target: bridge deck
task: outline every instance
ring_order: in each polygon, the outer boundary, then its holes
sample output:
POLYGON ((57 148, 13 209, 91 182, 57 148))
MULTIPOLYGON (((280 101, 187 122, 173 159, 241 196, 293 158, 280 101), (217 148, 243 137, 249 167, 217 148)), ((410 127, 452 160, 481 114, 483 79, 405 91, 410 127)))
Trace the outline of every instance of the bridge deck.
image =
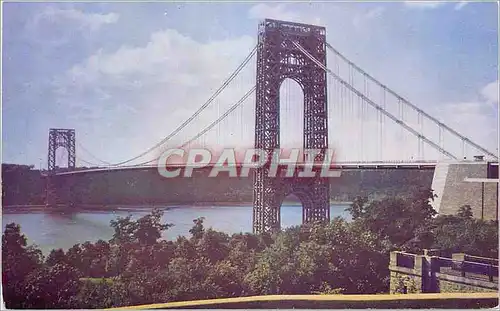
MULTIPOLYGON (((436 161, 421 161, 417 162, 341 162, 330 165, 329 170, 340 170, 385 169, 426 169, 433 170, 438 162, 436 161)), ((98 172, 134 170, 143 170, 158 169, 158 165, 150 165, 146 166, 108 167, 100 167, 79 169, 68 171, 60 171, 55 174, 57 176, 89 173, 98 172)), ((202 167, 193 165, 179 164, 170 164, 166 166, 170 170, 179 168, 183 169, 187 168, 200 169, 211 169, 218 165, 214 163, 202 167)), ((298 169, 310 166, 312 164, 298 163, 294 166, 298 169)), ((243 163, 225 165, 232 168, 232 167, 241 168, 245 166, 243 163)), ((320 169, 324 167, 321 163, 313 163, 313 169, 320 169)), ((279 166, 283 168, 292 163, 285 161, 280 161, 279 166)))

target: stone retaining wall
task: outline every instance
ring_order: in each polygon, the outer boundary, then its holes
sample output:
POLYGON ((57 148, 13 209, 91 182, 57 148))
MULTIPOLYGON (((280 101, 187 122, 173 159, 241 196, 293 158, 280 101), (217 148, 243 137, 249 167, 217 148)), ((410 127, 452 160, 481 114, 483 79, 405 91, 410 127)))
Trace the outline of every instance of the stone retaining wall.
POLYGON ((483 262, 464 261, 466 257, 469 260, 473 260, 475 257, 462 254, 456 254, 451 258, 444 258, 438 256, 434 253, 424 250, 424 255, 418 255, 395 251, 391 253, 389 268, 390 272, 390 294, 454 292, 498 292, 498 260, 484 258, 480 260, 483 262), (482 263, 486 260, 488 264, 482 263))

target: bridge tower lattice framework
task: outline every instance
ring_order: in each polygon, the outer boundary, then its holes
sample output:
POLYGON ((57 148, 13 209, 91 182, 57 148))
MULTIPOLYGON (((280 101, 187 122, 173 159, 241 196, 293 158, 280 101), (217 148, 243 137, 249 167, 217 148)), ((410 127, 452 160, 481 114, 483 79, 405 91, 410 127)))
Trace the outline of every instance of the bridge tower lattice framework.
MULTIPOLYGON (((303 149, 315 149, 321 151, 315 160, 323 161, 328 148, 327 76, 325 71, 315 64, 292 43, 297 42, 326 67, 326 29, 322 27, 276 20, 266 19, 259 26, 257 53, 256 96, 255 149, 265 149, 270 159, 275 149, 280 149, 280 85, 287 78, 293 79, 301 86, 304 96, 304 118, 303 149)), ((306 178, 269 177, 270 166, 268 165, 254 170, 253 217, 253 233, 273 232, 280 229, 280 211, 281 203, 288 194, 294 194, 300 199, 303 206, 303 223, 318 221, 330 221, 329 194, 329 180, 318 176, 306 178)))
MULTIPOLYGON (((45 202, 46 206, 53 206, 57 203, 60 193, 58 193, 62 187, 57 183, 62 181, 60 180, 56 180, 55 174, 57 170, 56 151, 59 147, 66 149, 67 153, 67 169, 75 169, 76 165, 76 138, 75 129, 57 129, 53 128, 49 129, 48 152, 48 161, 47 166, 48 174, 46 177, 46 185, 45 189, 46 191, 45 202)), ((69 190, 69 204, 71 205, 75 202, 72 198, 73 191, 72 190, 72 185, 65 185, 64 188, 69 190)))

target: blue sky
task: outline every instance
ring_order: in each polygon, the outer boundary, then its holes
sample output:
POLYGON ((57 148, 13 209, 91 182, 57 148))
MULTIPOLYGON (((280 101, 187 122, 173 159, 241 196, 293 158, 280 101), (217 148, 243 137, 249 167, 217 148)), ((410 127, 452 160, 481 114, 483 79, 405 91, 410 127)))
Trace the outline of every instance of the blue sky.
MULTIPOLYGON (((3 163, 46 164, 48 129, 52 127, 76 128, 78 142, 97 157, 112 162, 118 162, 132 157, 158 142, 199 107, 245 57, 255 43, 258 22, 265 17, 326 25, 328 42, 372 75, 417 105, 494 152, 497 148, 498 90, 498 11, 496 3, 316 3, 241 3, 237 4, 161 3, 3 3, 3 148, 3 163)), ((255 83, 255 60, 220 100, 220 106, 228 107, 255 83)), ((240 114, 237 123, 246 122, 253 126, 251 102, 240 114)), ((336 135, 341 149, 343 137, 351 137, 348 126, 342 132, 339 127, 329 135, 336 135)), ((404 148, 399 141, 385 147, 391 155, 404 148)), ((77 156, 89 160, 94 159, 77 145, 77 156)), ((208 112, 202 119, 207 121, 214 117, 208 112)), ((251 139, 251 133, 241 135, 251 139)))

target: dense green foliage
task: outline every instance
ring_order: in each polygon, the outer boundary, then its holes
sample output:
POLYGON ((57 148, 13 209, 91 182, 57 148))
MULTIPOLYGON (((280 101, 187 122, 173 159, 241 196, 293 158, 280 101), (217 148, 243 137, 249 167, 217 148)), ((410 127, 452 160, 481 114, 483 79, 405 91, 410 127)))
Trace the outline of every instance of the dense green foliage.
POLYGON ((425 191, 408 198, 392 198, 376 201, 358 198, 350 209, 354 221, 348 222, 338 218, 328 223, 307 224, 290 228, 274 234, 257 235, 246 233, 228 235, 203 226, 203 218, 195 219, 189 237, 179 237, 174 241, 161 240, 162 232, 172 225, 161 223, 162 212, 157 210, 139 219, 119 218, 111 222, 115 234, 110 241, 100 241, 75 245, 67 251, 53 250, 45 259, 37 248, 26 245, 26 239, 16 224, 7 225, 2 240, 2 271, 4 299, 8 308, 97 308, 211 298, 274 294, 379 293, 388 292, 389 278, 388 264, 390 250, 418 251, 424 248, 438 248, 448 251, 462 251, 473 255, 498 257, 498 223, 473 219, 467 207, 462 208, 458 216, 435 216, 428 200, 432 193, 425 191))
POLYGON ((44 203, 44 184, 39 170, 35 170, 33 166, 10 164, 2 164, 2 172, 1 174, 3 183, 2 184, 2 206, 11 205, 38 205, 44 203))

